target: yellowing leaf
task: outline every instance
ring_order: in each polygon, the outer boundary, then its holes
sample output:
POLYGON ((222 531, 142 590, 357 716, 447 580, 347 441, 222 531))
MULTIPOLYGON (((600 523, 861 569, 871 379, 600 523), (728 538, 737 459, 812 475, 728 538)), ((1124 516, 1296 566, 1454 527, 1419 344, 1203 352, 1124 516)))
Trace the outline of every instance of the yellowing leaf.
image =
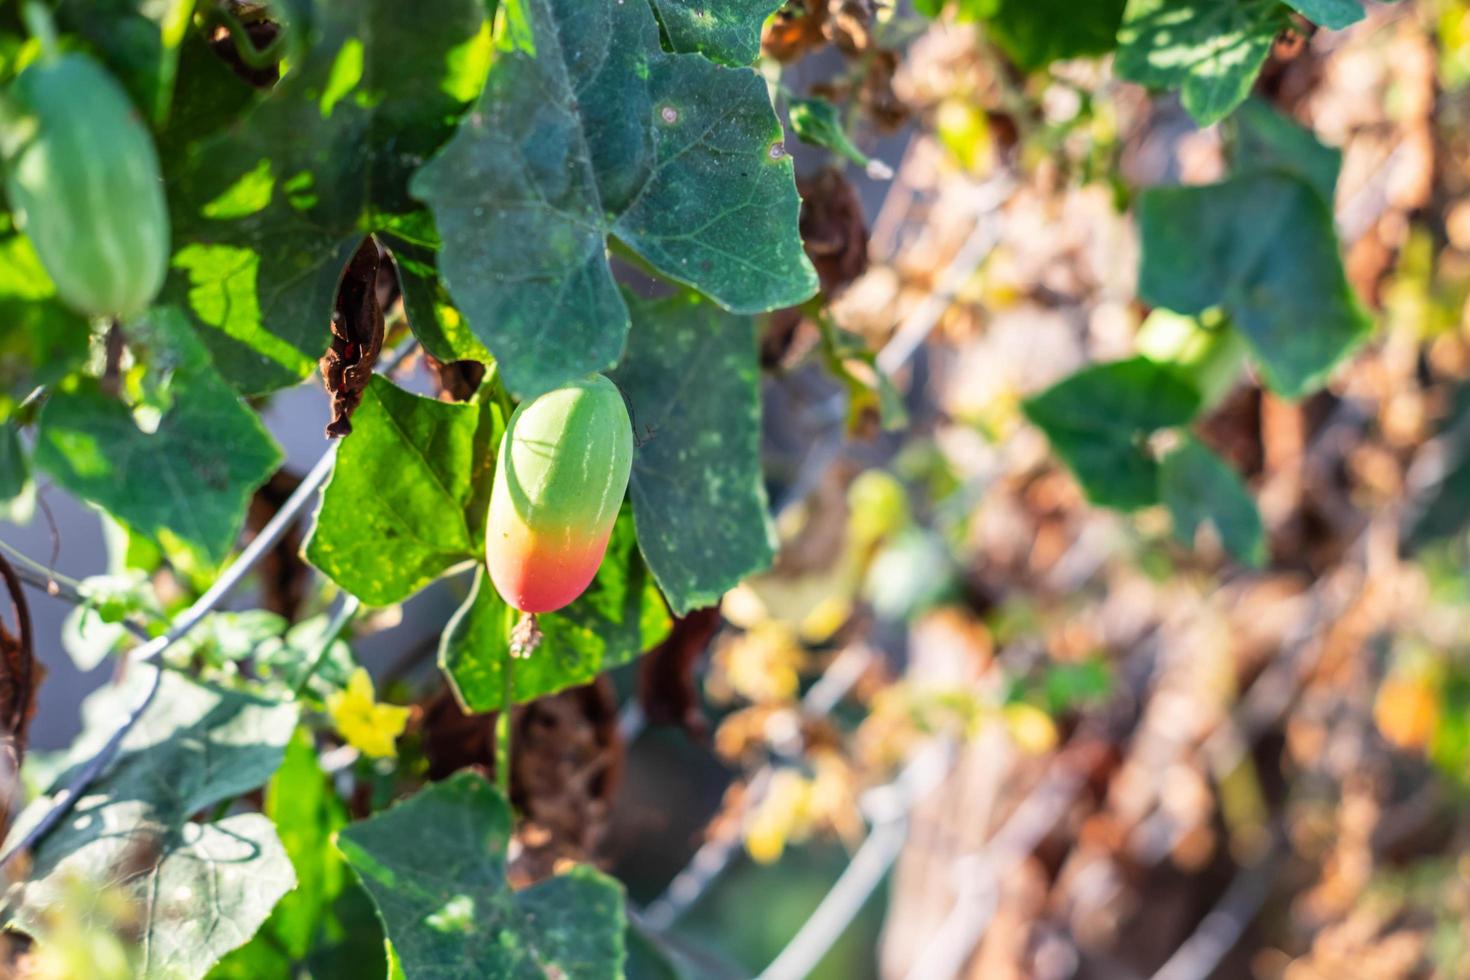
POLYGON ((335 728, 349 744, 370 758, 391 758, 396 755, 395 740, 403 731, 410 713, 409 708, 376 703, 372 681, 366 670, 360 667, 353 672, 346 689, 330 694, 327 699, 327 710, 335 728))

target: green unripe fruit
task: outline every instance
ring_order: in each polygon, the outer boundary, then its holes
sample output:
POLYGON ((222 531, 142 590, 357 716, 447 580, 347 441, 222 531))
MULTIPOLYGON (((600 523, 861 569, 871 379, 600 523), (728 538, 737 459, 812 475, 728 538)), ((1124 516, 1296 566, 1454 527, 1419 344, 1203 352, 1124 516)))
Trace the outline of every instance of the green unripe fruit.
POLYGON ((28 235, 61 300, 79 312, 92 316, 126 317, 147 308, 163 284, 169 257, 169 219, 157 154, 149 132, 120 85, 92 58, 78 53, 46 54, 22 71, 0 104, 0 149, 4 157, 7 196, 20 228, 28 235))

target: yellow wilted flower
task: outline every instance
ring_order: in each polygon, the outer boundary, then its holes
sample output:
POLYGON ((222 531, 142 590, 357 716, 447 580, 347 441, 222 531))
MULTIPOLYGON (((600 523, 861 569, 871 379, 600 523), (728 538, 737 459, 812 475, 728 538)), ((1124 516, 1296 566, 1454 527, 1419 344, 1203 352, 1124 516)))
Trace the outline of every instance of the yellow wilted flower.
POLYGON ((1421 750, 1427 746, 1438 724, 1439 708, 1437 697, 1427 679, 1422 677, 1399 677, 1386 680, 1380 688, 1374 706, 1374 721, 1386 740, 1402 749, 1421 750))
POLYGON ((795 696, 799 682, 798 670, 804 657, 791 626, 770 620, 732 639, 721 647, 716 658, 726 681, 734 691, 749 700, 757 703, 788 700, 795 696))
POLYGON ((795 769, 780 769, 773 776, 766 793, 755 807, 745 828, 744 841, 746 849, 752 859, 762 864, 772 864, 781 857, 788 842, 805 834, 812 798, 812 782, 795 769))
POLYGON ((1028 754, 1039 755, 1051 751, 1057 744, 1058 734, 1053 720, 1042 710, 1032 705, 1019 702, 1006 705, 1002 710, 1002 716, 1011 737, 1018 747, 1028 754))
POLYGON ((335 728, 349 744, 370 758, 391 758, 396 755, 395 740, 403 731, 410 714, 410 708, 377 703, 372 681, 365 669, 358 667, 353 673, 346 688, 332 693, 327 698, 327 710, 335 728))

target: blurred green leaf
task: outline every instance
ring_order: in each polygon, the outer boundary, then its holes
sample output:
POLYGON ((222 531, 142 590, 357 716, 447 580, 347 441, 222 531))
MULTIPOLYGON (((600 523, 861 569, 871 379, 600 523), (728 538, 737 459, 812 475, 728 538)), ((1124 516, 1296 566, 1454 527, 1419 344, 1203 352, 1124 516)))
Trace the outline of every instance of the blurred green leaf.
POLYGON ((1261 568, 1267 559, 1266 542, 1260 514, 1247 489, 1237 474, 1211 450, 1191 437, 1186 437, 1181 445, 1162 459, 1160 466, 1160 496, 1172 515, 1176 537, 1192 548, 1198 527, 1206 522, 1215 528, 1226 551, 1242 564, 1261 568))
POLYGON ((803 142, 828 149, 859 166, 867 166, 870 162, 869 157, 856 147, 848 137, 837 109, 832 103, 820 98, 791 99, 788 106, 788 114, 792 129, 803 142))
POLYGON ((1337 181, 1341 167, 1341 152, 1318 141, 1314 134, 1259 99, 1249 99, 1233 114, 1234 138, 1231 155, 1231 171, 1238 175, 1262 171, 1280 170, 1299 178, 1314 188, 1329 208, 1333 206, 1337 181))
POLYGON ((110 69, 117 75, 144 116, 159 125, 168 117, 178 67, 180 46, 190 28, 196 0, 60 0, 55 11, 61 26, 83 37, 96 48, 110 69))
POLYGON ((29 457, 21 441, 18 426, 12 421, 0 421, 0 519, 24 522, 29 510, 23 503, 34 491, 31 479, 29 457))
POLYGON ((652 301, 629 296, 634 325, 627 355, 612 377, 629 401, 638 445, 635 454, 630 489, 640 548, 672 609, 677 615, 715 603, 746 576, 768 568, 774 556, 775 536, 760 467, 760 376, 752 318, 727 313, 696 294, 685 292, 652 301))
POLYGON ((1145 442, 1157 430, 1183 425, 1192 420, 1201 402, 1197 389, 1172 367, 1138 356, 1132 359, 1087 367, 1023 403, 1026 416, 1046 433, 1056 453, 1074 474, 1089 498, 1096 504, 1130 511, 1159 502, 1158 467, 1145 442))
POLYGON ((1279 0, 1129 0, 1117 37, 1119 48, 1113 67, 1118 77, 1152 87, 1179 90, 1184 107, 1199 124, 1208 125, 1224 118, 1247 97, 1278 33, 1291 25, 1279 0))
POLYGON ((726 308, 742 312, 764 311, 801 302, 816 290, 816 276, 798 238, 798 203, 792 169, 763 80, 750 70, 718 67, 700 56, 662 53, 656 21, 646 3, 633 2, 586 7, 539 0, 518 0, 505 6, 509 21, 482 97, 449 143, 414 176, 413 193, 430 204, 443 242, 438 268, 460 312, 496 358, 508 389, 525 398, 619 361, 630 319, 607 262, 609 235, 666 277, 695 286, 726 308))
POLYGON ((1115 47, 1126 0, 1089 0, 1085 4, 1071 0, 991 0, 992 10, 986 14, 987 35, 1020 67, 1029 71, 1037 70, 1055 61, 1109 52, 1115 47))
POLYGON ((1312 22, 1326 28, 1335 30, 1344 28, 1362 20, 1365 15, 1360 0, 1286 0, 1284 1, 1312 22))
POLYGON ((1336 366, 1365 339, 1372 326, 1348 284, 1338 252, 1338 243, 1330 210, 1315 187, 1280 172, 1265 172, 1240 176, 1209 186, 1150 188, 1139 197, 1138 212, 1143 251, 1138 292, 1145 301, 1188 315, 1220 305, 1245 336, 1272 389, 1289 398, 1299 398, 1322 384, 1336 366))
MULTIPOLYGON (((209 824, 189 819, 264 783, 280 764, 298 713, 297 707, 201 684, 173 672, 164 672, 157 697, 125 739, 113 761, 66 818, 34 849, 31 875, 11 896, 12 927, 35 931, 73 878, 125 889, 141 913, 141 976, 150 980, 190 980, 203 976, 223 954, 249 940, 278 900, 297 884, 291 865, 268 817, 254 813, 235 814, 209 824)), ((130 672, 130 682, 95 693, 84 705, 85 729, 70 751, 68 764, 51 790, 31 803, 16 821, 9 840, 18 840, 55 801, 55 794, 115 730, 140 699, 154 668, 140 667, 130 672)))
POLYGON ((222 560, 236 543, 251 495, 279 465, 282 454, 257 417, 211 367, 208 355, 175 309, 156 308, 126 330, 135 351, 155 366, 156 394, 167 394, 166 406, 155 417, 156 427, 147 432, 124 402, 106 393, 98 380, 80 377, 50 393, 41 411, 36 433, 35 462, 62 486, 83 499, 106 509, 133 529, 156 540, 167 531, 214 563, 222 560))
POLYGON ((406 977, 472 977, 483 980, 552 976, 590 980, 621 978, 625 958, 623 896, 619 884, 586 865, 513 893, 506 879, 506 849, 511 837, 512 815, 508 801, 479 775, 464 770, 377 815, 342 829, 337 844, 372 896, 406 977))
POLYGON ((504 425, 494 402, 447 403, 407 393, 379 375, 373 377, 352 420, 354 429, 341 443, 331 478, 324 491, 322 505, 304 550, 307 560, 368 605, 387 605, 403 600, 454 565, 480 558, 484 553, 483 514, 469 513, 480 491, 489 485, 495 444, 504 425))
POLYGON ((55 299, 55 289, 28 240, 20 234, 0 235, 0 421, 5 421, 36 386, 50 384, 81 366, 87 358, 90 329, 86 319, 72 312, 55 299))
POLYGON ((749 65, 760 53, 761 30, 766 17, 781 7, 783 0, 723 0, 713 3, 708 0, 650 0, 660 24, 674 51, 700 53, 714 61, 733 66, 749 65))
MULTIPOLYGON (((672 621, 638 551, 632 520, 625 514, 617 521, 603 562, 589 590, 565 608, 536 616, 543 640, 528 658, 517 660, 512 669, 513 702, 521 703, 593 680, 600 673, 635 659, 667 636, 672 621)), ((503 668, 509 656, 510 634, 522 615, 501 599, 481 567, 476 572, 470 594, 446 627, 440 643, 439 662, 469 712, 496 710, 503 702, 503 668)))

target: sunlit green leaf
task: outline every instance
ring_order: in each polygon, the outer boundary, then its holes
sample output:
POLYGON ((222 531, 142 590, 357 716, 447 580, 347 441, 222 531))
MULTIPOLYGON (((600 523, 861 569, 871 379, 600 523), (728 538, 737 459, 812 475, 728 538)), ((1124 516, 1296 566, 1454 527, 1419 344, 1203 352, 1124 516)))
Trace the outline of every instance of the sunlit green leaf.
POLYGON ((48 396, 38 419, 35 464, 73 494, 104 508, 137 531, 154 538, 167 531, 217 563, 231 550, 241 529, 251 495, 280 463, 281 453, 256 416, 210 366, 210 359, 177 311, 160 307, 127 329, 138 350, 160 364, 153 417, 140 418, 120 399, 106 392, 97 380, 79 377, 48 396))
MULTIPOLYGON (((149 980, 190 980, 201 976, 225 953, 249 940, 279 898, 297 884, 291 865, 268 817, 253 813, 235 814, 211 823, 193 822, 190 817, 262 785, 279 765, 297 717, 297 707, 200 684, 176 673, 165 672, 159 694, 125 739, 113 762, 62 822, 35 848, 31 875, 12 897, 13 926, 34 932, 73 878, 124 889, 142 913, 140 975, 149 980)), ((70 751, 69 764, 55 782, 58 789, 95 752, 139 701, 153 668, 137 667, 129 684, 106 689, 88 699, 84 709, 87 727, 70 751)), ((17 819, 10 840, 24 834, 55 800, 49 793, 35 800, 17 819)))
POLYGON ((650 0, 661 25, 675 52, 699 52, 714 61, 736 66, 751 64, 759 54, 761 30, 765 18, 781 7, 783 0, 650 0))
POLYGON ((342 829, 337 844, 372 896, 406 977, 474 977, 478 980, 508 980, 525 977, 559 977, 593 980, 621 978, 625 956, 623 894, 617 882, 584 865, 514 893, 504 877, 513 816, 507 800, 480 776, 466 770, 427 788, 384 812, 342 829))
POLYGON ((1180 90, 1184 107, 1203 126, 1221 120, 1246 98, 1277 34, 1290 25, 1284 9, 1277 0, 1129 0, 1118 36, 1119 46, 1113 69, 1122 78, 1154 87, 1180 90))
POLYGON ((469 512, 490 480, 495 440, 503 429, 499 408, 493 404, 441 402, 405 392, 380 376, 373 377, 353 418, 353 432, 342 441, 317 519, 305 548, 306 558, 344 588, 372 606, 400 602, 451 567, 484 555, 483 515, 469 512))
POLYGON ((177 247, 166 295, 187 307, 225 375, 245 392, 260 392, 294 382, 310 372, 329 342, 328 322, 340 272, 367 232, 392 227, 419 209, 406 193, 409 174, 448 136, 459 113, 476 94, 488 65, 489 43, 484 4, 476 0, 440 0, 429 11, 395 0, 365 0, 359 3, 319 3, 301 11, 292 28, 302 30, 306 54, 239 124, 194 147, 170 181, 177 247))

